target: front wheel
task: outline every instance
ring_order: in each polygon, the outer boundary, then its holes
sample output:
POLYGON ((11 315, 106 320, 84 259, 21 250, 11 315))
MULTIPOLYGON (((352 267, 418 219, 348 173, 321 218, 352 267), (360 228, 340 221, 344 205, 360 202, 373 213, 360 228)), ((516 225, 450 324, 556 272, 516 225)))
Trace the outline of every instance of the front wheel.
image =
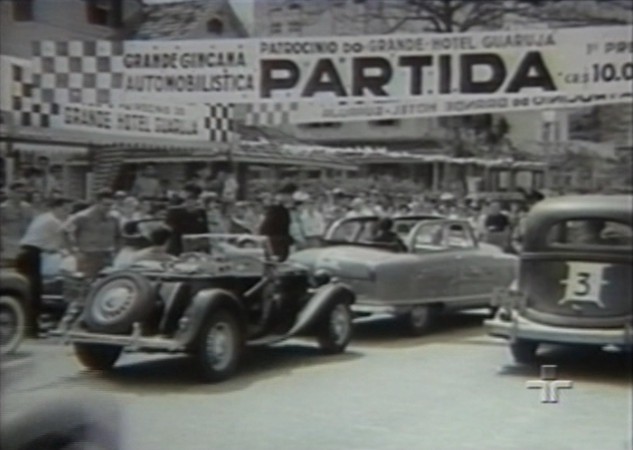
POLYGON ((25 337, 27 332, 27 314, 23 302, 16 296, 4 294, 0 296, 0 354, 4 355, 15 352, 25 337))
POLYGON ((532 341, 518 340, 510 344, 510 350, 514 359, 517 363, 524 364, 530 364, 536 362, 536 354, 538 349, 539 343, 532 341))
POLYGON ((118 346, 99 344, 75 343, 74 348, 75 355, 80 363, 85 367, 92 370, 103 371, 111 369, 118 359, 122 351, 122 347, 118 346))
POLYGON ((211 314, 203 326, 198 341, 195 356, 201 375, 205 381, 214 382, 222 381, 230 377, 235 371, 238 365, 242 350, 242 343, 241 330, 235 315, 225 310, 221 310, 211 314))
POLYGON ((330 354, 334 354, 343 352, 351 340, 353 328, 352 323, 352 316, 349 305, 343 302, 339 302, 332 307, 324 319, 317 336, 317 340, 321 349, 326 353, 330 354))
POLYGON ((415 305, 403 318, 406 324, 407 329, 410 335, 415 336, 421 336, 427 333, 430 329, 433 323, 433 319, 437 316, 439 309, 436 305, 415 305))

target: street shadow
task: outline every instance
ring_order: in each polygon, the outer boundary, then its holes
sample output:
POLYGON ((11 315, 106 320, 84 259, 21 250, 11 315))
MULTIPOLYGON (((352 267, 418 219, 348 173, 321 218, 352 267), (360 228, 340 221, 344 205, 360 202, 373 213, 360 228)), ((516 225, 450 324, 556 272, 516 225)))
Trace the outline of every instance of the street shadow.
MULTIPOLYGON (((498 373, 502 375, 524 377, 532 379, 540 378, 540 366, 545 365, 555 365, 558 379, 569 379, 579 383, 585 382, 610 384, 631 386, 633 379, 633 364, 630 353, 604 351, 597 347, 542 345, 537 355, 537 359, 534 364, 524 365, 512 362, 502 366, 498 373)), ((507 349, 508 359, 511 361, 510 353, 507 349)))
POLYGON ((115 391, 119 393, 133 393, 139 395, 152 395, 161 394, 166 395, 188 393, 224 393, 242 390, 252 385, 270 378, 291 376, 295 372, 315 366, 346 363, 362 357, 361 353, 349 350, 344 353, 336 355, 323 355, 317 347, 292 342, 277 346, 246 349, 237 372, 229 379, 223 382, 214 384, 206 383, 199 377, 193 358, 182 355, 157 355, 139 360, 137 355, 123 356, 115 368, 107 373, 101 373, 85 370, 80 372, 71 380, 65 381, 90 383, 94 388, 115 391))
POLYGON ((486 312, 468 311, 469 312, 450 313, 442 314, 436 318, 433 324, 425 334, 420 336, 412 336, 405 323, 389 316, 378 316, 359 319, 355 321, 354 339, 351 343, 357 345, 401 348, 440 343, 465 339, 485 334, 481 324, 488 316, 486 312))

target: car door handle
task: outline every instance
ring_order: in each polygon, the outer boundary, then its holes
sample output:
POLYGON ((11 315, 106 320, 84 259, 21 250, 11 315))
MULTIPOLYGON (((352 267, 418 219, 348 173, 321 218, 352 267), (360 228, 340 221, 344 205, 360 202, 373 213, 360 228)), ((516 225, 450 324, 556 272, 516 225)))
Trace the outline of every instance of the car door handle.
POLYGON ((463 259, 463 255, 456 255, 455 258, 457 260, 461 260, 463 259))

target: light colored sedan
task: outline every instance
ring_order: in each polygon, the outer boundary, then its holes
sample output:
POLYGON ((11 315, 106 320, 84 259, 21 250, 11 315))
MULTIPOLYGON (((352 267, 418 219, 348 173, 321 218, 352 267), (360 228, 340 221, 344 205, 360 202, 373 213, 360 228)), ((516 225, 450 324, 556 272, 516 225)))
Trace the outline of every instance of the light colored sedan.
POLYGON ((394 218, 394 230, 401 238, 408 250, 400 252, 385 244, 371 241, 379 217, 362 217, 343 219, 333 224, 326 234, 325 245, 321 248, 300 251, 290 256, 291 260, 309 267, 316 278, 324 280, 334 277, 351 287, 357 295, 357 301, 352 310, 359 314, 388 313, 406 321, 408 328, 415 334, 421 334, 427 331, 437 313, 472 308, 492 307, 492 301, 497 292, 508 287, 516 276, 519 259, 513 255, 505 254, 498 247, 477 241, 469 222, 462 220, 455 220, 431 216, 420 216, 415 219, 408 217, 394 218))

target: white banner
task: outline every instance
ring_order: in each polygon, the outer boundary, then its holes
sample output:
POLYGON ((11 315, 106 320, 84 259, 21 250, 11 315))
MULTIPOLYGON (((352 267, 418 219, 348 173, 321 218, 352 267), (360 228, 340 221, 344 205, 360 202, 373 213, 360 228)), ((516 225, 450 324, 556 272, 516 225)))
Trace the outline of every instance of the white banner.
POLYGON ((630 102, 633 94, 633 28, 626 26, 615 26, 510 32, 506 31, 445 34, 418 34, 345 37, 250 39, 175 41, 101 41, 41 42, 34 56, 35 88, 43 102, 74 103, 159 103, 198 104, 202 103, 301 104, 297 113, 288 115, 289 121, 331 121, 430 116, 570 107, 612 103, 630 102), (379 106, 377 100, 387 100, 379 106))
POLYGON ((107 133, 113 133, 119 136, 165 138, 181 140, 209 141, 209 132, 204 123, 205 107, 187 106, 146 104, 130 105, 122 105, 118 107, 100 106, 90 106, 78 104, 61 105, 57 114, 51 116, 51 128, 107 133))
POLYGON ((619 95, 632 92, 633 70, 633 29, 620 26, 511 32, 479 32, 452 34, 428 34, 319 38, 267 39, 161 42, 130 41, 124 43, 121 55, 112 69, 123 74, 117 101, 136 102, 161 99, 183 102, 235 102, 337 100, 344 99, 371 100, 379 98, 418 100, 437 102, 494 98, 525 98, 531 95, 549 96, 572 95, 619 95))

